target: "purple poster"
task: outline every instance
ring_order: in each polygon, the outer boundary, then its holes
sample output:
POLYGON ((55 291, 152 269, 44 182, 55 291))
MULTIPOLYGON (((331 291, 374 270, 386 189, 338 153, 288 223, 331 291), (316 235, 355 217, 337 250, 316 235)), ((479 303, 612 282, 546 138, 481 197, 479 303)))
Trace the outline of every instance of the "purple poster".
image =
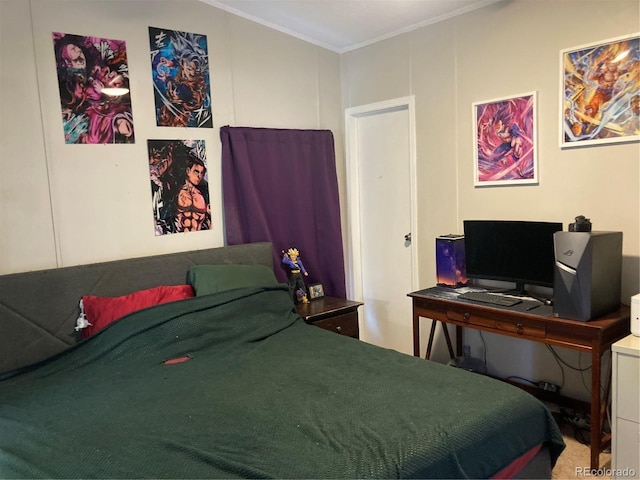
POLYGON ((536 91, 527 94, 519 95, 483 102, 473 103, 475 165, 474 182, 475 186, 486 186, 528 184, 538 184, 536 137, 536 91))
POLYGON ((156 235, 205 230, 211 229, 211 211, 209 197, 205 147, 205 140, 148 140, 148 150, 152 200, 156 235))
POLYGON ((180 127, 213 127, 211 104, 207 38, 203 35, 149 27, 149 35, 157 126, 180 127))
POLYGON ((66 144, 102 144, 135 143, 134 128, 131 104, 126 46, 124 41, 53 32, 53 39, 61 106, 61 113, 66 144))

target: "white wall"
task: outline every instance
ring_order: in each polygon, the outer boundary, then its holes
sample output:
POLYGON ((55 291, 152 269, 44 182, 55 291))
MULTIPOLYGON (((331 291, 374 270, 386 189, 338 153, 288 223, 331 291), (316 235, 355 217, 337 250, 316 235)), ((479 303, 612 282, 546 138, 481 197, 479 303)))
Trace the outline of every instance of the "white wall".
MULTIPOLYGON (((497 3, 476 11, 347 53, 342 56, 343 74, 343 96, 347 108, 412 95, 416 100, 419 241, 420 289, 435 284, 434 237, 448 233, 462 233, 462 220, 469 218, 509 219, 561 221, 565 226, 581 213, 592 219, 595 230, 619 230, 624 232, 622 300, 628 302, 631 295, 640 291, 640 146, 638 142, 585 148, 559 149, 559 51, 564 49, 640 31, 640 3, 635 0, 579 1, 551 0, 512 0, 497 3), (539 186, 473 188, 473 149, 472 102, 537 91, 539 186)), ((503 377, 514 375, 562 383, 562 372, 544 345, 485 334, 489 372, 503 377)), ((588 400, 588 393, 579 375, 565 367, 564 394, 588 400)), ((477 331, 467 331, 463 340, 472 346, 472 355, 481 357, 485 346, 477 331)), ((589 355, 558 349, 572 365, 586 367, 590 364, 589 355)), ((436 357, 445 362, 444 340, 440 339, 436 357)), ((405 334, 410 339, 412 322, 407 318, 405 334)), ((426 319, 421 333, 429 333, 426 319)), ((590 373, 588 369, 584 374, 589 385, 590 373)), ((420 344, 427 345, 424 335, 420 344)))
POLYGON ((342 162, 342 117, 339 55, 193 0, 1 0, 0 13, 0 274, 218 246, 224 243, 221 200, 219 127, 226 125, 262 127, 331 129, 335 134, 338 162, 342 162), (132 145, 66 145, 63 138, 52 37, 52 31, 126 40, 136 143, 132 145), (208 40, 214 129, 181 129, 155 126, 148 34, 148 26, 205 34, 208 40), (213 225, 212 230, 154 237, 146 139, 204 139, 206 143, 213 225))

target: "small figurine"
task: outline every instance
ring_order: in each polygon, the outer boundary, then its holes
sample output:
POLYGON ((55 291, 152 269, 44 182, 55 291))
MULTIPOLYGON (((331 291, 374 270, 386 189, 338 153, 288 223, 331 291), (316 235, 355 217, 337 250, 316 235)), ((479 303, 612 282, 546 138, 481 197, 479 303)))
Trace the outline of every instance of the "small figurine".
POLYGON ((305 303, 309 302, 303 276, 309 276, 299 256, 299 252, 297 248, 290 248, 286 251, 282 251, 283 256, 282 263, 288 268, 288 283, 290 292, 294 301, 305 303))

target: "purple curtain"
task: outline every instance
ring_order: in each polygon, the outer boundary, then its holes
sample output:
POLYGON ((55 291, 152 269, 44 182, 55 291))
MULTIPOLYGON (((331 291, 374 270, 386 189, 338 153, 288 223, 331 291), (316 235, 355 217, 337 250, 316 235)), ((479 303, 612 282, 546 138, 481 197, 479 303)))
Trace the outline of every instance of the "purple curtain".
POLYGON ((333 134, 327 130, 304 130, 234 127, 225 126, 221 128, 222 154, 222 177, 226 238, 227 245, 264 241, 272 241, 276 275, 280 281, 287 282, 286 271, 281 267, 282 251, 295 246, 300 252, 300 258, 309 274, 305 279, 306 285, 321 283, 327 296, 346 298, 343 250, 333 134))

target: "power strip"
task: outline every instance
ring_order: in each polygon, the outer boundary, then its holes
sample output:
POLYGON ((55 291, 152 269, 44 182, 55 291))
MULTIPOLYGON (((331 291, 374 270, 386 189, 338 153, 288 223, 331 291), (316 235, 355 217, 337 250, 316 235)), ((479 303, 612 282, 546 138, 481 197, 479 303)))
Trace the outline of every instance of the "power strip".
POLYGON ((588 414, 580 411, 570 410, 561 409, 561 414, 563 419, 572 426, 580 429, 589 430, 591 426, 590 418, 588 414))
POLYGON ((559 386, 552 383, 547 382, 543 381, 539 381, 541 382, 538 382, 538 386, 540 389, 554 393, 558 393, 560 388, 559 386))
POLYGON ((590 421, 585 417, 576 416, 571 419, 571 423, 575 426, 579 428, 588 429, 590 429, 590 421))

